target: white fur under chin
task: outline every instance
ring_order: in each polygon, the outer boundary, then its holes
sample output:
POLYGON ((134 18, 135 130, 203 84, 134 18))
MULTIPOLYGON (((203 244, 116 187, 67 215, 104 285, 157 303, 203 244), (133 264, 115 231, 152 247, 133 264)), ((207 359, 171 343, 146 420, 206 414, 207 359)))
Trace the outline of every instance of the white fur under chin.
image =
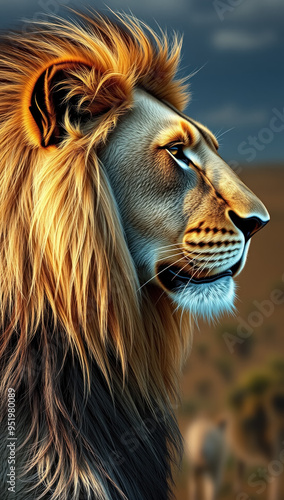
POLYGON ((231 277, 224 277, 212 283, 198 284, 193 284, 189 283, 182 289, 174 294, 171 295, 174 302, 180 309, 189 311, 194 317, 202 317, 208 320, 212 320, 219 317, 224 312, 230 313, 234 310, 235 284, 231 277))

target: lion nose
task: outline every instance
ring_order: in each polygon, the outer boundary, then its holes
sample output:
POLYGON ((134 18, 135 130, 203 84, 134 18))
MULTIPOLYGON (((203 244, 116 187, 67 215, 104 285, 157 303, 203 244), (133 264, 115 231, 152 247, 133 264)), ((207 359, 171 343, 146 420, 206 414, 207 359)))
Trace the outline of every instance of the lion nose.
POLYGON ((245 218, 238 216, 235 212, 231 211, 229 211, 229 215, 232 221, 236 227, 240 229, 243 233, 246 241, 254 234, 259 230, 266 225, 269 220, 263 220, 256 216, 245 218))

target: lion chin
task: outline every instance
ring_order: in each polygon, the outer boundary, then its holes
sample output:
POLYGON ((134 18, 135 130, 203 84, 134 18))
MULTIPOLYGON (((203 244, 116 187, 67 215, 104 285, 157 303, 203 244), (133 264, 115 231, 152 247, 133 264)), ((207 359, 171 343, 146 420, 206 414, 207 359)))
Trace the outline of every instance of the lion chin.
POLYGON ((219 317, 224 313, 229 313, 233 312, 235 308, 234 303, 236 286, 234 280, 229 276, 225 276, 211 283, 197 284, 193 284, 189 283, 186 287, 182 288, 174 294, 171 295, 173 302, 184 311, 189 311, 194 318, 201 317, 209 321, 219 317))

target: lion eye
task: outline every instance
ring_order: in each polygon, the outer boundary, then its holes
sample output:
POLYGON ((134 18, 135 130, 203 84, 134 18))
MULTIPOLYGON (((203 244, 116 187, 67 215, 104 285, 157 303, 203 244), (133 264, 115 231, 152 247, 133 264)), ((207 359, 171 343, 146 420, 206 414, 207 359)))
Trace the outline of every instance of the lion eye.
POLYGON ((185 157, 183 151, 183 145, 181 144, 177 144, 179 145, 174 145, 167 147, 167 150, 174 156, 180 159, 184 157, 185 157))
POLYGON ((180 167, 184 169, 188 169, 189 164, 193 164, 191 160, 184 154, 183 149, 184 145, 182 144, 177 144, 175 145, 169 146, 166 148, 172 157, 174 157, 180 167))
POLYGON ((172 146, 167 148, 169 152, 175 156, 179 154, 180 152, 181 146, 179 145, 180 146, 174 145, 176 146, 172 146))

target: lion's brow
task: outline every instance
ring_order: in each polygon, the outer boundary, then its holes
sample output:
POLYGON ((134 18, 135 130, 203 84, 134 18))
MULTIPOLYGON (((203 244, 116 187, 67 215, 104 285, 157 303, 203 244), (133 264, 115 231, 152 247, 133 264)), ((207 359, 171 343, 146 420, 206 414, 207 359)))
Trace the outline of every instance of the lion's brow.
POLYGON ((170 103, 163 101, 166 106, 167 106, 177 114, 197 129, 203 138, 204 138, 208 145, 212 147, 212 143, 217 150, 220 147, 216 138, 212 133, 208 133, 205 128, 199 126, 199 124, 185 114, 181 111, 180 111, 170 104, 170 103))
POLYGON ((161 147, 165 147, 164 146, 169 144, 170 143, 175 143, 179 142, 184 144, 186 145, 190 145, 196 142, 191 131, 184 127, 181 127, 180 124, 176 124, 176 126, 169 128, 171 129, 162 130, 157 139, 160 144, 161 142, 161 147))

